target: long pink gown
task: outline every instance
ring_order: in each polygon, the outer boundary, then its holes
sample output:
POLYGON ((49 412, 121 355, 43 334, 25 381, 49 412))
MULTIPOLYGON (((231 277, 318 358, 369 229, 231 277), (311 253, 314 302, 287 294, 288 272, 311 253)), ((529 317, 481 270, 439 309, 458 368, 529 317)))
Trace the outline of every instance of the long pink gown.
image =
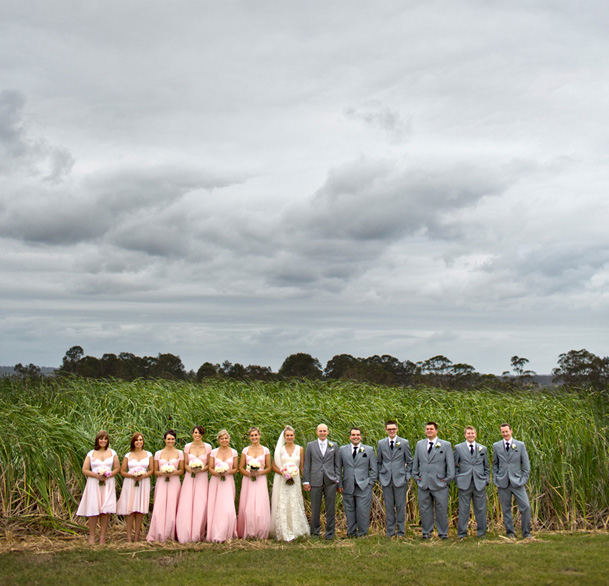
MULTIPOLYGON (((101 484, 98 478, 87 477, 86 485, 76 515, 90 517, 105 514, 116 513, 116 500, 115 477, 108 478, 101 484)), ((111 449, 111 455, 104 460, 97 459, 93 457, 94 450, 88 451, 92 472, 97 473, 100 467, 104 466, 112 471, 114 458, 117 453, 111 449)))
MULTIPOLYGON (((124 478, 120 497, 117 504, 117 514, 122 515, 128 515, 134 513, 139 513, 148 514, 150 497, 151 483, 150 477, 139 479, 137 487, 136 480, 131 478, 124 478)), ((135 459, 131 458, 131 453, 127 453, 125 457, 128 459, 128 470, 131 474, 136 468, 143 468, 147 473, 152 465, 152 454, 146 451, 147 457, 139 461, 135 459)))
MULTIPOLYGON (((257 476, 255 481, 245 475, 242 480, 237 527, 239 537, 245 539, 249 538, 264 539, 268 538, 270 526, 270 505, 267 476, 257 476)), ((267 447, 263 447, 263 454, 255 458, 248 455, 248 446, 243 451, 246 457, 246 464, 255 459, 261 464, 261 469, 265 469, 265 457, 270 453, 267 447)))
MULTIPOLYGON (((212 475, 209 483, 208 502, 207 525, 207 541, 214 542, 222 542, 237 538, 235 500, 236 492, 235 488, 234 475, 225 475, 225 479, 223 482, 220 477, 212 475)), ((232 468, 234 458, 238 457, 237 451, 231 448, 232 456, 224 462, 231 468, 232 468)), ((216 462, 223 461, 217 458, 218 447, 210 452, 210 456, 215 458, 216 462)))
MULTIPOLYGON (((176 529, 177 539, 181 543, 204 541, 207 516, 208 484, 208 472, 197 472, 194 477, 186 471, 180 494, 176 522, 176 529)), ((196 459, 206 466, 208 462, 208 456, 211 451, 211 446, 205 442, 205 453, 199 456, 190 455, 190 443, 184 447, 185 458, 187 457, 190 466, 196 459)))
MULTIPOLYGON (((147 541, 152 542, 156 541, 161 542, 175 539, 175 526, 177 507, 181 487, 180 478, 178 475, 165 477, 161 476, 156 478, 153 509, 149 530, 147 536, 147 541)), ((171 464, 177 469, 180 461, 184 459, 183 451, 179 451, 179 457, 168 461, 160 458, 161 450, 155 453, 154 459, 158 461, 159 469, 166 464, 171 464)))

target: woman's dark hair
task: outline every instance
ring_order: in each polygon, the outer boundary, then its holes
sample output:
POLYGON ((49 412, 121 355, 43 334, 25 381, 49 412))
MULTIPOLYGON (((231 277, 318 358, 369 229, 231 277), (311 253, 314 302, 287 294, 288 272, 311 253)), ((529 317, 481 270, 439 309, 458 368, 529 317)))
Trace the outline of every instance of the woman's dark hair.
POLYGON ((177 435, 175 431, 176 430, 169 429, 164 433, 163 438, 163 439, 167 439, 165 438, 169 435, 175 436, 173 437, 177 439, 177 435))
POLYGON ((101 430, 96 434, 94 446, 95 451, 100 449, 99 440, 103 438, 107 439, 108 441, 108 445, 107 443, 106 449, 108 449, 110 445, 108 432, 104 430, 101 430))
POLYGON ((143 442, 144 440, 143 435, 139 432, 137 432, 132 435, 130 443, 130 448, 132 451, 135 450, 135 443, 137 439, 141 437, 143 442))
POLYGON ((195 430, 199 431, 199 433, 203 436, 205 435, 205 431, 203 426, 199 425, 195 425, 197 426, 194 426, 191 433, 194 433, 195 430))

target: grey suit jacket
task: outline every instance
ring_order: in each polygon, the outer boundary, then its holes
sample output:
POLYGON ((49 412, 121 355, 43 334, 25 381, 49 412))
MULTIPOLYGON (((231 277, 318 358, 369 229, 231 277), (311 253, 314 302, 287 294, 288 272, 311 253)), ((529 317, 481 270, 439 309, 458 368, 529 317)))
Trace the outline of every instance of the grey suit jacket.
POLYGON ((419 487, 423 489, 435 490, 439 490, 448 486, 453 480, 455 475, 453 451, 450 442, 444 440, 436 439, 430 455, 427 451, 429 441, 425 439, 417 442, 413 462, 412 476, 419 487))
POLYGON ((504 439, 493 444, 493 480, 495 485, 501 488, 507 488, 509 484, 515 487, 523 486, 527 483, 530 473, 530 463, 525 444, 512 438, 512 445, 508 452, 506 452, 504 439))
POLYGON ((343 489, 344 494, 350 495, 354 493, 356 485, 362 490, 366 490, 369 486, 371 490, 378 477, 378 472, 377 461, 374 450, 371 446, 360 444, 356 457, 353 458, 352 445, 348 444, 340 447, 340 461, 342 473, 340 477, 339 488, 343 489))
POLYGON ((338 483, 340 472, 339 445, 335 442, 328 441, 326 452, 323 457, 317 440, 308 443, 305 451, 304 468, 302 478, 303 483, 308 483, 313 487, 319 487, 333 483, 338 483))
POLYGON ((392 484, 396 487, 404 486, 410 479, 412 475, 412 466, 413 460, 408 440, 397 436, 396 437, 393 451, 390 447, 389 438, 382 439, 378 442, 377 451, 377 456, 379 476, 379 483, 385 487, 392 484))
POLYGON ((458 488, 464 490, 469 488, 473 479, 475 489, 479 491, 484 489, 489 484, 490 478, 490 469, 488 459, 488 452, 486 447, 476 442, 474 454, 471 454, 467 442, 464 442, 454 447, 454 457, 456 476, 456 483, 458 488))

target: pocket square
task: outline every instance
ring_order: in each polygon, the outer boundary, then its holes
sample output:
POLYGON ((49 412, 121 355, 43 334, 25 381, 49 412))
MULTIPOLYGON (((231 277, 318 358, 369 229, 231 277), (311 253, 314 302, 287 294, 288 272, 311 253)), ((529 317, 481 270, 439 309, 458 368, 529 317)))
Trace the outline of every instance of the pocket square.
POLYGON ((368 455, 364 452, 362 457, 366 458, 367 456, 368 455))

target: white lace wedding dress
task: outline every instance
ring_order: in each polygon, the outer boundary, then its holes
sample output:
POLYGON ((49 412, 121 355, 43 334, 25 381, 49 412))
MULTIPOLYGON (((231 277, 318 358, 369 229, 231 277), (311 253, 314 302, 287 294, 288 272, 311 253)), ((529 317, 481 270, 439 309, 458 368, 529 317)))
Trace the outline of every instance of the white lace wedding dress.
MULTIPOLYGON (((272 495, 272 502, 270 536, 283 541, 290 541, 302 536, 310 536, 309 524, 305 513, 300 474, 295 478, 293 484, 288 484, 282 475, 275 474, 272 495)), ((280 438, 275 455, 275 463, 279 469, 286 463, 291 462, 300 468, 300 447, 296 445, 291 457, 287 452, 284 445, 280 445, 283 438, 280 438)))

